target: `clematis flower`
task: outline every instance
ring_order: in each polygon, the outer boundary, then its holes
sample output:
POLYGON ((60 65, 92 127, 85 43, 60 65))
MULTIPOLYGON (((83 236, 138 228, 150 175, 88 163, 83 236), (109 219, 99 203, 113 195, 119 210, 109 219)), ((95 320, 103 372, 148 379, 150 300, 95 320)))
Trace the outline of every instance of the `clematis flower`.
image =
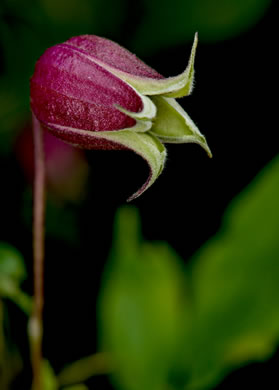
POLYGON ((211 157, 211 153, 205 139, 191 119, 175 99, 189 95, 193 89, 194 69, 194 61, 197 44, 197 34, 196 34, 188 64, 184 72, 176 77, 165 78, 123 47, 107 39, 92 35, 86 35, 74 37, 65 42, 47 49, 37 62, 30 86, 31 108, 34 115, 42 126, 64 141, 85 149, 121 150, 125 149, 132 150, 146 160, 150 169, 150 174, 147 180, 129 200, 134 199, 151 186, 163 170, 166 158, 166 151, 164 143, 196 143, 203 147, 211 157))

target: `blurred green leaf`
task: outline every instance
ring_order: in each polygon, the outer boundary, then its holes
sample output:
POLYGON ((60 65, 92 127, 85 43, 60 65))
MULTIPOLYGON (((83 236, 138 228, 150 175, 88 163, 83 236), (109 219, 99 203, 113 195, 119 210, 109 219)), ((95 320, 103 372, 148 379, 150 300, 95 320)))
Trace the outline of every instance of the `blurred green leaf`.
POLYGON ((83 358, 68 365, 59 373, 58 377, 59 385, 62 386, 70 385, 81 382, 85 381, 91 377, 96 375, 105 374, 111 372, 111 363, 108 355, 104 353, 97 353, 83 358))
POLYGON ((144 16, 138 29, 133 41, 133 45, 138 52, 150 52, 171 46, 175 44, 180 44, 192 38, 197 30, 201 40, 223 40, 234 36, 249 28, 257 22, 263 15, 271 0, 171 0, 171 4, 169 0, 144 0, 144 16))
POLYGON ((169 373, 176 351, 177 343, 179 339, 178 332, 182 312, 179 303, 182 293, 182 283, 180 261, 167 244, 161 243, 152 244, 143 242, 138 238, 139 218, 135 210, 131 208, 124 208, 119 211, 116 219, 115 242, 104 276, 99 305, 102 347, 106 351, 111 353, 115 373, 113 379, 121 388, 132 390, 153 389, 162 390, 167 382, 169 373))
POLYGON ((21 360, 15 347, 12 343, 6 332, 5 320, 7 320, 7 314, 4 309, 5 309, 2 298, 10 298, 21 307, 24 311, 28 312, 31 308, 31 299, 19 290, 19 285, 26 277, 26 272, 23 259, 20 253, 15 248, 8 244, 0 241, 0 388, 4 390, 8 390, 14 377, 21 368, 21 360))
POLYGON ((18 375, 22 368, 22 361, 17 349, 10 337, 8 329, 8 325, 9 323, 7 313, 4 306, 3 302, 0 296, 0 390, 10 390, 13 379, 18 375))
POLYGON ((43 390, 58 390, 58 385, 54 371, 49 362, 50 361, 45 360, 44 359, 42 368, 43 368, 42 372, 43 384, 43 390))
POLYGON ((32 307, 32 302, 31 298, 20 289, 20 285, 22 281, 26 278, 26 272, 23 259, 20 253, 14 248, 8 244, 1 242, 0 245, 0 296, 11 299, 15 303, 28 315, 31 311, 32 307))
POLYGON ((279 158, 277 156, 231 204, 226 211, 222 228, 193 258, 184 277, 176 256, 166 244, 150 244, 141 241, 137 216, 134 209, 121 209, 117 217, 115 242, 104 277, 99 306, 102 344, 105 350, 112 354, 115 372, 114 378, 120 389, 161 389, 166 387, 175 389, 202 390, 212 388, 230 371, 250 362, 264 360, 272 355, 279 343, 279 205, 279 158), (185 283, 183 292, 181 288, 181 279, 185 283), (180 312, 184 305, 184 315, 180 312))
POLYGON ((20 307, 22 311, 29 315, 31 314, 32 306, 32 299, 19 288, 19 286, 14 283, 14 281, 7 277, 3 277, 3 275, 0 275, 0 297, 7 298, 11 300, 20 307))
POLYGON ((88 390, 88 387, 86 385, 82 384, 76 384, 78 385, 69 386, 64 388, 63 390, 88 390))
POLYGON ((271 356, 279 342, 279 242, 278 238, 279 226, 279 158, 275 158, 258 176, 230 205, 225 215, 222 230, 204 246, 194 258, 192 262, 192 286, 194 310, 192 312, 192 326, 188 327, 185 337, 184 362, 190 375, 189 389, 204 389, 218 381, 229 371, 236 367, 252 361, 263 360, 271 356))
POLYGON ((26 277, 26 272, 23 258, 19 252, 15 248, 8 244, 0 241, 0 274, 8 277, 15 281, 15 283, 21 283, 26 277))

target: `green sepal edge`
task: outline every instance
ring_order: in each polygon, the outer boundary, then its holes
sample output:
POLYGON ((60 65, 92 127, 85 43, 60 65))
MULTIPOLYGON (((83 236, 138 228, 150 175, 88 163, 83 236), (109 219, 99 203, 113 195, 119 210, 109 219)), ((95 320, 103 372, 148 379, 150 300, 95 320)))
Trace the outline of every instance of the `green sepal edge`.
MULTIPOLYGON (((150 98, 141 94, 137 91, 135 89, 135 91, 141 98, 143 105, 143 110, 139 112, 136 112, 130 111, 121 106, 117 104, 114 104, 114 108, 115 107, 120 111, 136 120, 141 120, 146 121, 154 119, 156 117, 157 109, 155 105, 150 98)), ((142 131, 135 128, 131 128, 131 130, 136 131, 142 131)), ((139 129, 139 124, 138 127, 139 129)))
POLYGON ((152 127, 150 133, 157 137, 162 143, 174 143, 178 144, 183 143, 195 143, 200 145, 207 153, 209 157, 213 156, 207 144, 206 140, 189 116, 175 99, 158 96, 154 96, 152 99, 156 105, 157 109, 157 114, 152 127))
POLYGON ((196 50, 198 42, 198 35, 196 32, 194 39, 190 56, 188 64, 184 72, 177 76, 166 78, 161 79, 157 79, 149 77, 143 77, 132 75, 126 72, 117 69, 99 60, 94 59, 94 61, 116 76, 129 84, 137 90, 141 94, 150 96, 157 95, 163 95, 169 97, 178 98, 183 97, 188 95, 192 92, 193 88, 194 76, 194 65, 196 50))
MULTIPOLYGON (((59 125, 55 125, 56 134, 59 138, 59 129, 62 132, 66 130, 82 136, 87 136, 88 140, 89 140, 88 149, 90 149, 90 139, 95 140, 93 139, 107 140, 134 152, 143 158, 147 163, 150 169, 150 174, 147 180, 134 194, 129 197, 127 201, 133 200, 139 196, 151 186, 162 172, 165 163, 167 152, 164 146, 157 137, 148 132, 143 132, 131 131, 130 128, 121 130, 95 132, 89 131, 66 127, 59 125)), ((47 123, 44 125, 51 130, 53 125, 47 123)), ((145 121, 138 121, 138 123, 143 125, 149 123, 145 121)))

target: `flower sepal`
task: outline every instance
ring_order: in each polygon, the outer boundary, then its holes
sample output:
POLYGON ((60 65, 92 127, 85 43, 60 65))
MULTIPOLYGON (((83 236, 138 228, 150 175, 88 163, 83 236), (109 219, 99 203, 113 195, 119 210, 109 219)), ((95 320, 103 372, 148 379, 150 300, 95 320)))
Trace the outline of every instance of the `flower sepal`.
POLYGON ((196 32, 188 64, 184 72, 174 77, 162 78, 142 76, 123 71, 113 66, 106 64, 101 61, 97 61, 100 65, 104 66, 106 69, 132 86, 139 92, 144 95, 152 96, 155 95, 162 95, 167 97, 180 98, 190 95, 193 89, 194 79, 194 66, 196 50, 198 42, 198 35, 196 32))
POLYGON ((207 153, 209 157, 213 156, 207 144, 205 137, 202 135, 197 127, 188 115, 174 98, 168 98, 160 96, 155 96, 151 97, 157 108, 157 114, 150 132, 159 139, 162 143, 174 143, 178 144, 185 143, 195 143, 201 146, 207 153))

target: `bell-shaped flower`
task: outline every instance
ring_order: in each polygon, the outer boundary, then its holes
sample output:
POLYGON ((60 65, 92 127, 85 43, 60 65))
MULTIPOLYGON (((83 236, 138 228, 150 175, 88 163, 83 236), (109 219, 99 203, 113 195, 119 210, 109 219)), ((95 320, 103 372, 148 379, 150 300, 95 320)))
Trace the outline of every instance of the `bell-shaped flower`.
POLYGON ((37 62, 30 86, 31 107, 34 115, 42 126, 64 141, 85 149, 121 150, 125 149, 132 150, 146 160, 150 169, 150 174, 147 180, 136 193, 131 196, 129 200, 136 198, 154 182, 163 170, 166 157, 165 143, 198 143, 211 155, 205 139, 193 122, 175 99, 190 94, 193 86, 195 53, 197 44, 197 34, 195 38, 187 68, 183 73, 175 77, 165 78, 124 48, 109 40, 91 35, 76 36, 63 43, 47 49, 37 62))

